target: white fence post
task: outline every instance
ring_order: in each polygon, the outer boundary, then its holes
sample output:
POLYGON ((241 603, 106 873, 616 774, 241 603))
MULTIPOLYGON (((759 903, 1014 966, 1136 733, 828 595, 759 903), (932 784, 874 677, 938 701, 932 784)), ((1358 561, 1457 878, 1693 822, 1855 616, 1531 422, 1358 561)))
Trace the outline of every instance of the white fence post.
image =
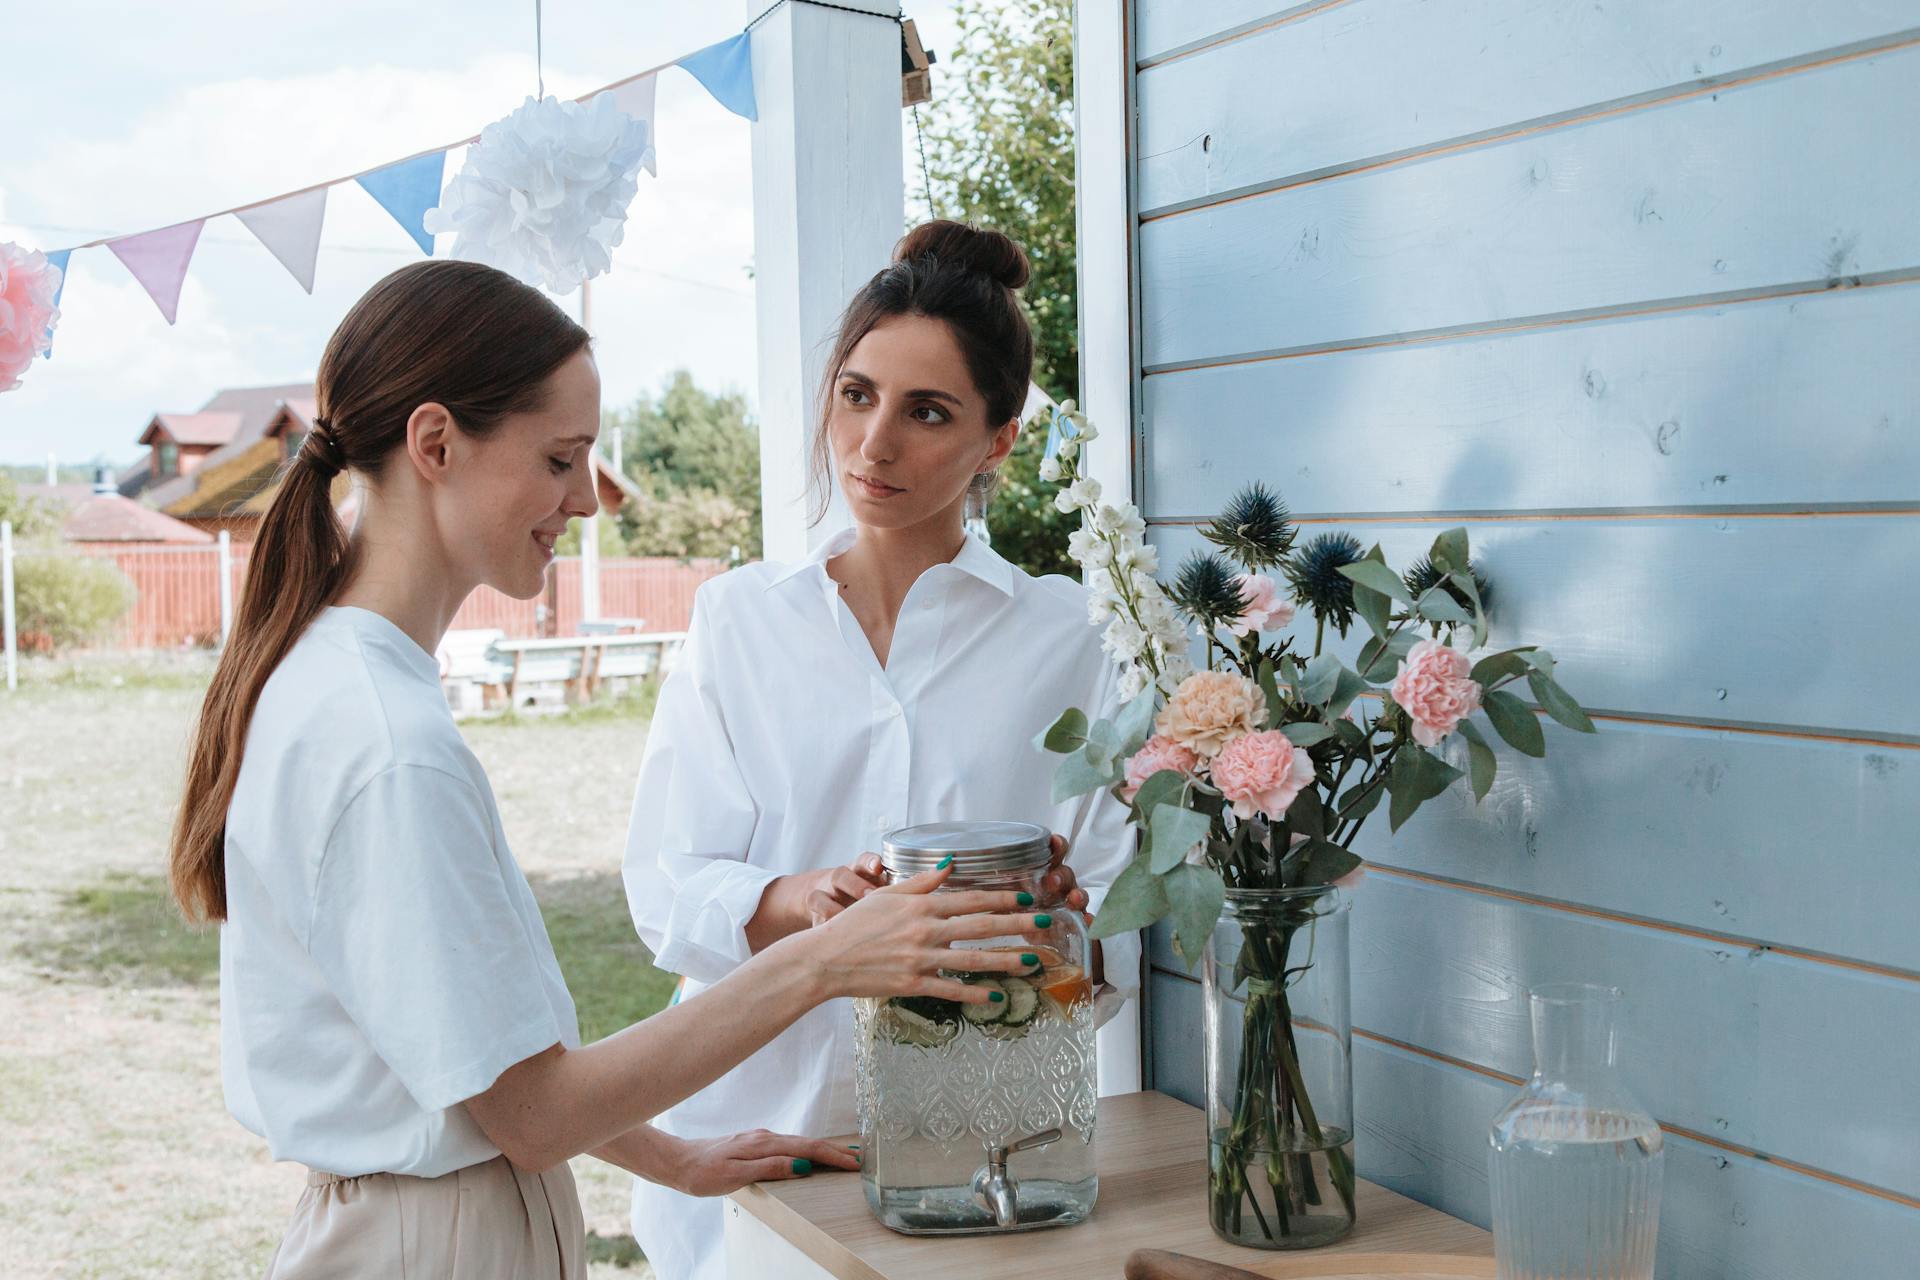
POLYGON ((599 517, 597 513, 581 520, 581 571, 580 585, 582 622, 598 621, 601 615, 601 572, 598 527, 599 517))
POLYGON ((10 521, 0 520, 0 624, 4 630, 4 650, 6 685, 9 691, 17 689, 17 621, 15 595, 12 526, 10 521))
POLYGON ((224 529, 218 533, 219 596, 221 641, 223 647, 231 631, 233 606, 232 597, 232 559, 230 533, 224 529))

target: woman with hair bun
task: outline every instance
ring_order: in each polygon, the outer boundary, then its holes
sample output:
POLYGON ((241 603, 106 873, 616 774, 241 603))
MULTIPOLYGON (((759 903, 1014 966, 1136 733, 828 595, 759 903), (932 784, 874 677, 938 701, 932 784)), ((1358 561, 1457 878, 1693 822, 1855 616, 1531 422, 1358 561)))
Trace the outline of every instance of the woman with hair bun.
MULTIPOLYGON (((944 220, 916 227, 848 304, 827 364, 810 449, 815 524, 825 517, 836 487, 853 522, 794 565, 750 564, 701 586, 681 663, 663 687, 640 770, 624 872, 635 925, 662 968, 683 975, 682 997, 699 993, 774 946, 839 918, 886 883, 876 851, 890 829, 964 818, 1027 821, 1057 833, 1042 906, 1094 907, 1133 852, 1124 807, 1103 792, 1054 804, 1049 763, 1029 745, 1065 706, 1117 707, 1117 669, 1104 657, 1082 586, 1061 576, 1030 577, 966 530, 969 503, 980 509, 1016 439, 1033 365, 1033 337, 1016 293, 1029 279, 1025 253, 1006 235, 944 220)), ((851 1005, 840 999, 814 1010, 715 1085, 661 1117, 662 1128, 691 1139, 750 1124, 829 1135, 855 1129, 851 1005)), ((661 1280, 724 1280, 720 1208, 636 1181, 634 1232, 661 1280)), ((1103 1007, 1110 1011, 1138 985, 1138 936, 1105 941, 1103 1007)))

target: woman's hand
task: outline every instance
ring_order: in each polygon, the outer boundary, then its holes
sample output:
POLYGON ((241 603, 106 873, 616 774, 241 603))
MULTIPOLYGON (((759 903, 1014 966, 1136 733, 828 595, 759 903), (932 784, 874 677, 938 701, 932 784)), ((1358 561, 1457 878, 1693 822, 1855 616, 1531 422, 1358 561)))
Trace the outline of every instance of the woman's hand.
POLYGON ((817 925, 831 919, 869 894, 887 884, 887 874, 878 854, 866 853, 845 866, 825 868, 796 877, 801 883, 800 905, 810 925, 817 925))
POLYGON ((1032 966, 1021 963, 1020 953, 953 948, 952 943, 1029 934, 1045 926, 1031 909, 1018 914, 1023 894, 1012 891, 971 891, 934 894, 951 873, 950 865, 871 892, 819 926, 784 941, 813 964, 828 996, 932 995, 965 1003, 985 1003, 994 993, 988 989, 940 976, 940 972, 1021 972, 1032 966))
POLYGON ((1077 886, 1077 878, 1073 869, 1064 865, 1069 847, 1064 837, 1056 834, 1050 838, 1051 857, 1048 869, 1043 875, 1040 885, 1040 905, 1045 906, 1062 906, 1086 915, 1089 899, 1087 892, 1077 886))
POLYGON ((674 1158, 667 1185, 691 1196, 722 1196, 751 1183, 804 1177, 818 1167, 852 1171, 860 1168, 859 1157, 845 1146, 758 1129, 711 1140, 675 1139, 674 1158))

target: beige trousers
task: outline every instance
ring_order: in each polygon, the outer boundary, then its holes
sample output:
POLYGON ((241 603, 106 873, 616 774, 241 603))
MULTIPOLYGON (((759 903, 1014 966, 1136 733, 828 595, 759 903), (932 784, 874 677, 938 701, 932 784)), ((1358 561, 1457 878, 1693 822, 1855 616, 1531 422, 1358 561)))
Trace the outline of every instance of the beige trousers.
POLYGON ((585 1280, 585 1221, 570 1170, 564 1163, 546 1174, 533 1174, 517 1168, 503 1156, 432 1179, 381 1173, 347 1179, 314 1171, 267 1273, 268 1280, 585 1280))

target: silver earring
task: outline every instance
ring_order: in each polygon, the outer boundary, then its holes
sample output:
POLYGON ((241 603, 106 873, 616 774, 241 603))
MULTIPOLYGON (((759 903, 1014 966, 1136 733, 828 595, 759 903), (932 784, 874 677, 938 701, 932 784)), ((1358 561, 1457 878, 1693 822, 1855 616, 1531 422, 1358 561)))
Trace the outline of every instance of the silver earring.
POLYGON ((989 471, 976 474, 970 482, 967 491, 964 513, 964 525, 966 532, 988 546, 992 543, 987 521, 988 501, 993 488, 994 472, 989 471))

